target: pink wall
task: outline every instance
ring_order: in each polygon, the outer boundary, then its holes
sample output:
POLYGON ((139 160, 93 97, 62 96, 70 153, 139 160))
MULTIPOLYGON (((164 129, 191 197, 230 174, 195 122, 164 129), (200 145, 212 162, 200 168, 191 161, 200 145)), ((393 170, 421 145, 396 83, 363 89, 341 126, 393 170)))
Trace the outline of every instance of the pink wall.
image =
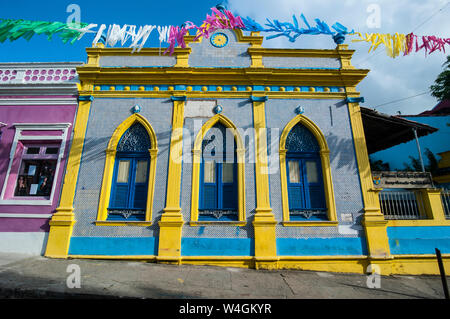
MULTIPOLYGON (((12 205, 0 205, 0 214, 5 213, 15 213, 50 214, 54 213, 59 202, 60 190, 66 161, 70 147, 70 142, 77 105, 76 103, 69 105, 12 105, 0 106, 0 121, 8 125, 2 128, 2 135, 0 141, 0 191, 3 187, 9 163, 10 153, 15 133, 15 129, 12 124, 21 123, 69 123, 73 124, 68 128, 68 134, 66 143, 64 156, 60 164, 59 170, 56 176, 57 180, 52 206, 12 205)), ((0 218, 0 232, 11 231, 22 231, 26 232, 33 231, 48 231, 48 219, 8 218, 0 218)), ((75 96, 62 96, 66 98, 72 98, 75 96)), ((15 98, 24 98, 24 96, 15 96, 15 98)), ((49 100, 53 97, 46 96, 49 100)))

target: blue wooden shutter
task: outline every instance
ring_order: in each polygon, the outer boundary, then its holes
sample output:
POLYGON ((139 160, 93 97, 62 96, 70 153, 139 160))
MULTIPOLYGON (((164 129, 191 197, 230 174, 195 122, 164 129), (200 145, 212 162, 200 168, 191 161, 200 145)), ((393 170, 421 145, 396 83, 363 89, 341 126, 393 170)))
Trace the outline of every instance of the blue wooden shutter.
POLYGON ((214 170, 214 182, 205 182, 205 165, 203 160, 201 166, 201 181, 200 185, 201 189, 201 200, 200 198, 201 205, 201 209, 217 209, 217 196, 218 198, 217 189, 217 165, 215 165, 214 170))
POLYGON ((133 173, 134 171, 133 180, 133 208, 145 210, 147 200, 148 182, 149 160, 145 157, 144 157, 134 159, 134 164, 133 173), (138 163, 146 162, 145 168, 143 166, 140 168, 145 170, 145 180, 140 180, 137 175, 138 173, 138 163))
POLYGON ((134 206, 133 208, 145 210, 146 206, 147 198, 147 185, 145 184, 136 184, 134 188, 134 206))
POLYGON ((305 183, 307 183, 308 191, 309 195, 308 208, 316 210, 316 209, 321 210, 326 209, 326 206, 324 192, 322 173, 321 174, 322 169, 320 160, 317 157, 312 159, 308 159, 304 161, 305 169, 305 183), (306 173, 306 162, 314 162, 316 170, 315 175, 315 181, 310 181, 306 173))
POLYGON ((133 165, 131 161, 129 163, 126 181, 118 182, 119 166, 120 162, 125 160, 121 159, 117 159, 115 164, 115 168, 113 176, 113 187, 111 203, 112 208, 128 208, 128 202, 130 186, 130 172, 133 165))
POLYGON ((206 209, 216 209, 217 207, 217 198, 216 185, 208 184, 204 184, 203 189, 203 200, 204 200, 203 204, 203 208, 206 209))
POLYGON ((301 161, 297 159, 288 159, 286 167, 287 171, 288 185, 288 195, 289 205, 290 209, 300 209, 305 208, 304 186, 303 183, 303 171, 301 161), (289 170, 290 161, 292 165, 298 169, 297 176, 294 178, 289 170))
POLYGON ((300 209, 304 208, 303 186, 292 186, 292 185, 288 187, 289 207, 291 209, 300 209))
POLYGON ((220 177, 220 185, 219 183, 220 192, 221 204, 219 208, 226 210, 237 210, 237 180, 236 176, 237 171, 236 169, 237 165, 235 159, 234 163, 219 163, 220 177), (231 166, 231 177, 229 174, 226 179, 226 170, 228 167, 229 171, 231 166))
POLYGON ((313 185, 315 186, 309 186, 309 190, 310 206, 311 209, 317 209, 321 210, 326 209, 324 197, 323 187, 321 186, 313 185))
POLYGON ((127 208, 128 204, 128 200, 129 186, 128 184, 116 184, 114 197, 112 203, 112 207, 115 208, 127 208))

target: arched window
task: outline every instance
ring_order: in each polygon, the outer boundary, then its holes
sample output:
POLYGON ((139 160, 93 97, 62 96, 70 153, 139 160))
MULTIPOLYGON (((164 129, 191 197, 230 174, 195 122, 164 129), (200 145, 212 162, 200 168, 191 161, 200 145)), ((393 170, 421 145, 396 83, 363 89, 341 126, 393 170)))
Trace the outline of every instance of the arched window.
POLYGON ((245 208, 245 151, 242 140, 236 127, 231 120, 221 114, 217 114, 205 122, 195 139, 193 150, 191 209, 191 216, 190 225, 195 226, 219 222, 231 225, 246 225, 245 208))
POLYGON ((150 155, 151 143, 149 135, 146 129, 139 123, 135 123, 125 132, 118 143, 116 152, 110 200, 108 210, 108 216, 107 220, 118 220, 141 221, 145 220, 147 201, 150 161, 150 155))
POLYGON ((289 208, 290 220, 300 220, 304 219, 321 220, 327 220, 327 207, 325 199, 320 152, 320 147, 314 135, 303 125, 299 123, 292 128, 287 137, 285 146, 287 151, 286 156, 287 184, 288 190, 289 208))
POLYGON ((202 142, 200 170, 200 187, 199 210, 199 221, 206 220, 231 220, 229 221, 238 220, 238 195, 237 166, 236 145, 234 135, 228 131, 224 125, 220 123, 216 123, 205 135, 202 142))

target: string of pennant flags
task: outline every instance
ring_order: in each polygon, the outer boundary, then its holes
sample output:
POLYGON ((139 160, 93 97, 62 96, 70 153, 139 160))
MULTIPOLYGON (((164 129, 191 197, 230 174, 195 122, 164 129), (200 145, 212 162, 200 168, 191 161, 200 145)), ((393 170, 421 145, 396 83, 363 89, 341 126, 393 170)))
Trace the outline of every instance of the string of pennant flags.
POLYGON ((165 43, 169 44, 164 53, 172 55, 177 46, 186 48, 185 35, 190 35, 192 30, 195 34, 194 41, 203 38, 208 38, 218 29, 240 29, 244 31, 261 32, 267 34, 266 39, 269 40, 280 37, 285 37, 291 42, 296 42, 301 35, 330 35, 337 45, 345 42, 345 36, 349 35, 358 37, 351 42, 365 42, 370 43, 369 53, 375 51, 381 44, 385 47, 387 55, 393 58, 402 55, 408 55, 415 51, 425 50, 425 55, 438 51, 445 53, 445 46, 450 44, 450 38, 442 38, 435 36, 420 36, 412 33, 406 34, 361 33, 350 30, 341 23, 337 22, 331 26, 319 19, 314 19, 315 25, 310 24, 304 15, 300 15, 301 24, 294 14, 291 22, 281 22, 277 20, 266 19, 264 26, 249 17, 244 18, 234 14, 221 5, 211 8, 211 14, 207 14, 206 18, 199 27, 191 21, 187 21, 180 26, 165 26, 147 25, 141 26, 112 24, 107 27, 105 24, 69 23, 22 20, 16 19, 0 19, 0 44, 7 40, 14 41, 20 38, 29 40, 35 35, 46 35, 49 41, 55 35, 59 36, 64 43, 74 43, 82 38, 87 34, 95 34, 92 44, 94 47, 100 42, 112 48, 117 45, 132 48, 132 52, 140 51, 148 40, 153 31, 157 32, 160 44, 165 43))

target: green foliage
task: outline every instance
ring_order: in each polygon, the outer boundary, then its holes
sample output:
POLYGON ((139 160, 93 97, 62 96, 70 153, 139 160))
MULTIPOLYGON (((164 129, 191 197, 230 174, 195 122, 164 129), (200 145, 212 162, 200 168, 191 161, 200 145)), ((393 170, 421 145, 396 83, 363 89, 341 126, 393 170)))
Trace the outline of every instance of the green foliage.
MULTIPOLYGON (((424 161, 424 167, 426 172, 430 172, 432 175, 436 173, 438 169, 438 161, 435 156, 430 150, 431 149, 426 148, 424 153, 427 160, 428 160, 428 164, 425 164, 426 161, 424 161)), ((410 160, 410 163, 405 163, 403 164, 405 168, 404 171, 415 171, 419 172, 422 171, 422 167, 419 159, 412 156, 409 156, 410 160)))
POLYGON ((372 171, 390 171, 390 167, 389 163, 386 163, 381 160, 374 161, 371 159, 369 159, 370 166, 372 171))
POLYGON ((445 67, 443 71, 439 74, 434 83, 436 84, 430 86, 431 94, 431 95, 435 97, 440 101, 447 100, 445 99, 450 99, 450 56, 447 56, 447 61, 442 65, 445 67))

